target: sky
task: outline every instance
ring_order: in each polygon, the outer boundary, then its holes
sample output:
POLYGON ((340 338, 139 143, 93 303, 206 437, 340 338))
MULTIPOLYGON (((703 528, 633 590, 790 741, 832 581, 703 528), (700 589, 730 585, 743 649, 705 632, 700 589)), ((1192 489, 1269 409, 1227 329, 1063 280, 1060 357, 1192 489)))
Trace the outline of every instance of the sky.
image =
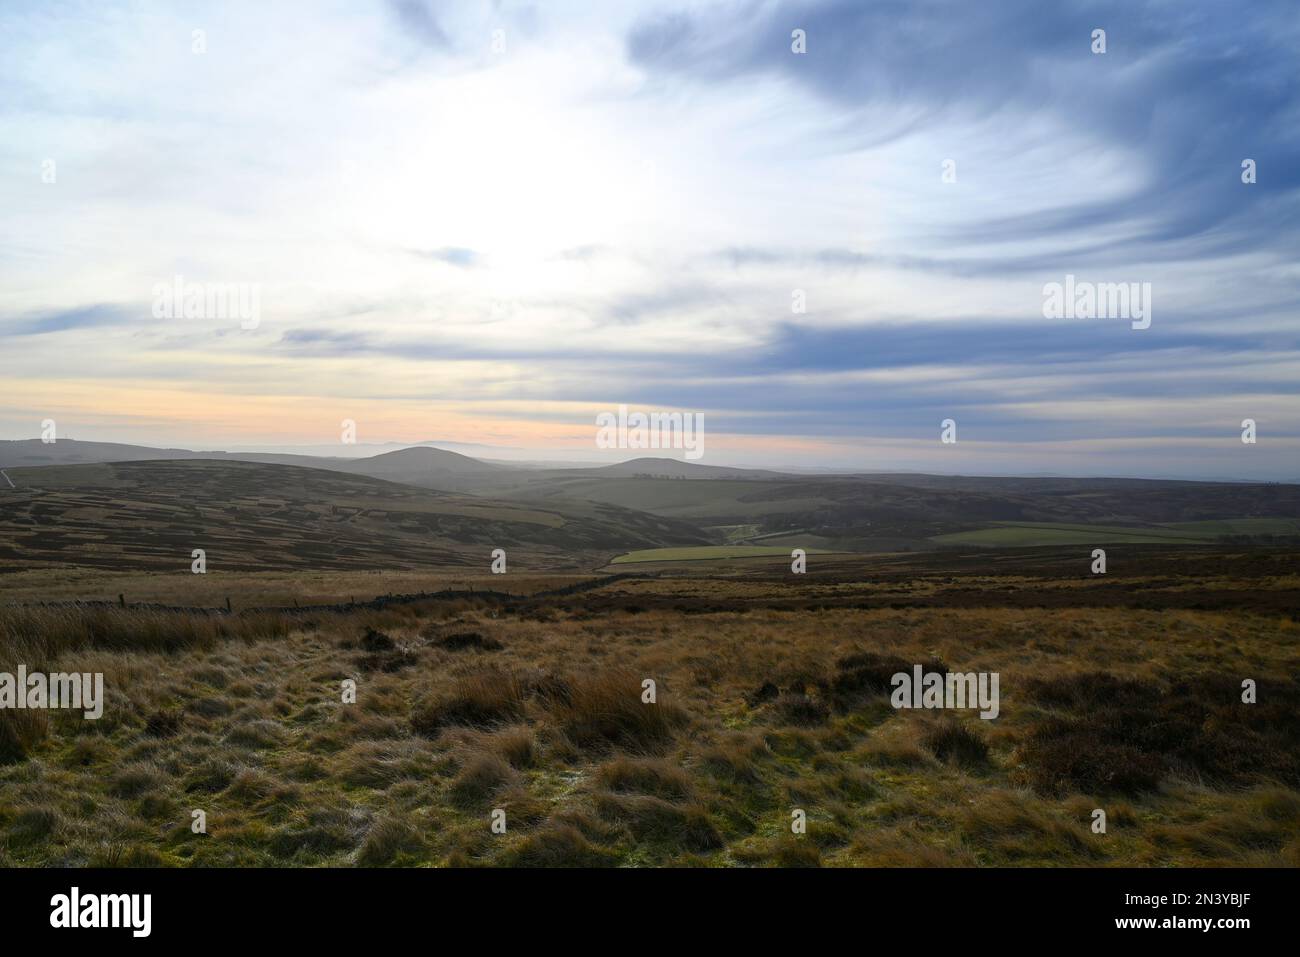
POLYGON ((702 414, 708 464, 947 472, 1300 480, 1300 19, 1291 0, 1236 4, 1174 0, 715 3, 265 2, 134 4, 5 1, 0 26, 0 438, 35 438, 52 418, 59 437, 199 448, 329 446, 355 421, 358 443, 439 441, 472 444, 501 457, 598 460, 631 454, 596 448, 596 415, 619 408, 702 414), (1044 315, 1045 287, 1070 276, 1076 284, 1135 283, 1149 292, 1149 328, 1122 316, 1044 315), (159 297, 177 282, 243 289, 258 316, 170 313, 159 297), (1242 442, 1243 419, 1256 422, 1256 442, 1242 442), (955 422, 956 442, 941 442, 944 419, 955 422))

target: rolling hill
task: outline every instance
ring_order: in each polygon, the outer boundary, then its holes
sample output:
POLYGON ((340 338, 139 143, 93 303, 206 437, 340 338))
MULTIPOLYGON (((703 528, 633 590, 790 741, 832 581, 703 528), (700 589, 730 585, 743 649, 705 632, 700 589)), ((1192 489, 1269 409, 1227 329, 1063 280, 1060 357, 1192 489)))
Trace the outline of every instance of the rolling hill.
POLYGON ((632 549, 708 543, 708 538, 688 524, 610 505, 587 505, 574 512, 425 490, 366 476, 274 464, 193 459, 7 469, 17 487, 0 493, 0 570, 67 565, 167 569, 188 568, 192 549, 205 549, 210 569, 337 568, 410 568, 455 565, 487 567, 491 550, 500 547, 523 566, 588 567, 596 557, 632 549))
MULTIPOLYGON (((1300 486, 1274 483, 1236 483, 1094 478, 949 476, 899 473, 804 475, 711 466, 665 458, 642 457, 612 466, 545 469, 486 462, 451 451, 421 445, 362 458, 322 457, 269 453, 214 453, 63 440, 48 446, 36 441, 0 442, 0 466, 16 478, 24 466, 123 462, 145 457, 157 471, 162 461, 245 462, 341 476, 321 494, 343 508, 361 478, 420 489, 441 498, 483 502, 489 508, 562 514, 577 528, 584 548, 625 550, 705 544, 751 545, 873 551, 1139 540, 1194 542, 1295 539, 1294 519, 1300 516, 1300 486), (1169 525, 1201 523, 1194 531, 1171 531, 1169 525)), ((512 540, 564 551, 575 544, 567 535, 552 542, 506 535, 512 540)), ((214 485, 209 505, 219 506, 222 492, 214 485)))
MULTIPOLYGON (((644 478, 597 478, 589 474, 536 478, 522 486, 487 485, 485 493, 538 505, 578 500, 637 508, 660 516, 690 522, 729 542, 878 551, 919 548, 971 546, 996 543, 1000 536, 960 536, 1009 524, 1058 524, 1072 526, 1071 536, 1091 540, 1088 530, 1078 526, 1128 527, 1128 534, 1176 540, 1211 540, 1227 536, 1292 535, 1289 525, 1240 524, 1249 520, 1285 520, 1300 517, 1300 486, 1127 480, 977 479, 924 476, 924 483, 906 484, 861 476, 691 481, 644 478), (1171 535, 1165 525, 1194 522, 1232 522, 1194 536, 1171 535)), ((1061 541, 1061 534, 1036 536, 1046 544, 1061 541)), ((1012 539, 1033 541, 1035 536, 1011 535, 1012 539)))

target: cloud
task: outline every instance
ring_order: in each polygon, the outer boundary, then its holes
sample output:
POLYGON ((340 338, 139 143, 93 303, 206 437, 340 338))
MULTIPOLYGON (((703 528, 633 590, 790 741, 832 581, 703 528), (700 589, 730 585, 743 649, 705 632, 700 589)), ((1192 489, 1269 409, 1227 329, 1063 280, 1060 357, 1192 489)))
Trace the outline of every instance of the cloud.
MULTIPOLYGON (((797 6, 746 4, 695 14, 648 15, 628 33, 628 56, 653 76, 681 78, 714 88, 770 75, 804 87, 866 128, 900 123, 911 134, 1010 114, 1027 126, 1066 130, 1132 151, 1142 177, 1135 187, 1115 196, 1091 197, 1083 182, 1045 208, 1019 208, 1006 215, 962 219, 944 232, 952 242, 1028 244, 1044 238, 1063 239, 1084 250, 1100 248, 1078 238, 1108 225, 1111 256, 1210 258, 1250 250, 1276 253, 1279 231, 1293 241, 1300 227, 1300 128, 1295 121, 1300 79, 1293 66, 1300 54, 1300 25, 1288 0, 1255 4, 1247 18, 1231 8, 1132 0, 1052 4, 1023 0, 984 4, 927 0, 917 3, 822 0, 797 6), (1266 172, 1252 188, 1240 183, 1240 162, 1249 156, 1266 172), (807 31, 808 53, 792 54, 789 35, 794 27, 807 31), (1092 29, 1106 28, 1108 50, 1095 56, 1089 48, 1092 29)), ((1003 174, 1013 177, 1035 160, 1009 152, 999 161, 1003 174)))
POLYGON ((588 421, 587 409, 624 401, 707 412, 711 429, 750 436, 822 437, 863 449, 875 438, 922 441, 954 409, 971 433, 1041 447, 1089 438, 1078 467, 1102 468, 1135 437, 1199 442, 1186 465, 1216 453, 1225 422, 1251 414, 1271 437, 1297 433, 1300 210, 1300 22, 1281 0, 1259 0, 1248 11, 1162 0, 951 2, 920 0, 681 3, 470 5, 394 0, 385 5, 321 4, 311 11, 226 4, 206 14, 207 53, 190 52, 191 16, 168 7, 0 7, 0 77, 8 135, 0 144, 0 337, 0 379, 37 381, 91 418, 113 381, 228 395, 230 420, 275 421, 290 397, 313 410, 334 403, 465 403, 467 421, 487 402, 503 417, 588 421), (1042 321, 1040 287, 1070 273, 1095 281, 1153 282, 1155 324, 1136 333, 1124 321, 1042 321), (173 276, 260 284, 262 326, 148 321, 148 290, 173 276), (39 181, 42 158, 58 160, 58 183, 39 181), (1240 161, 1258 162, 1258 184, 1241 184, 1240 161), (1095 27, 1107 29, 1108 53, 1089 52, 1095 27), (807 30, 808 53, 790 52, 792 29, 807 30), (808 312, 792 314, 792 291, 806 292, 808 312), (943 160, 955 161, 956 182, 940 181, 943 160))
POLYGON ((450 39, 439 24, 430 6, 423 0, 387 0, 387 6, 402 29, 424 43, 441 50, 449 49, 451 45, 450 39))
POLYGON ((480 256, 475 250, 462 247, 449 246, 431 250, 411 250, 413 255, 425 259, 459 267, 466 268, 477 265, 480 260, 480 256))
POLYGON ((29 336, 88 329, 102 328, 122 324, 140 316, 140 307, 128 307, 117 304, 102 303, 69 309, 59 310, 3 322, 0 326, 0 338, 7 336, 29 336))

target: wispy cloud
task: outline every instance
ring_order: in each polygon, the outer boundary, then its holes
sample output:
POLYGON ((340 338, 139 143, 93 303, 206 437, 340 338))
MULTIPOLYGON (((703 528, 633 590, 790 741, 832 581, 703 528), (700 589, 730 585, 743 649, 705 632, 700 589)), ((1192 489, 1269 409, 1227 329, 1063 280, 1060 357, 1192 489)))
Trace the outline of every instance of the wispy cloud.
POLYGON ((171 444, 203 444, 218 425, 253 442, 343 408, 390 425, 376 440, 420 438, 428 409, 457 417, 460 441, 518 426, 521 446, 583 431, 593 410, 623 401, 704 411, 720 436, 711 448, 799 448, 810 460, 886 468, 904 464, 900 449, 928 447, 940 417, 959 415, 972 450, 957 468, 1027 461, 1053 443, 1053 470, 1138 469, 1145 440, 1152 472, 1290 476, 1300 433, 1295 251, 1300 245, 1300 23, 1284 0, 1233 7, 1145 0, 870 3, 834 0, 783 3, 464 5, 392 0, 383 5, 233 3, 201 8, 8 3, 0 12, 0 251, 0 378, 22 383, 0 420, 13 436, 28 435, 50 405, 108 436, 146 420, 171 444), (1042 285, 1065 277, 1152 284, 1155 322, 1139 333, 1123 322, 1043 319, 1042 285), (153 319, 149 290, 182 274, 189 281, 257 284, 261 324, 153 319), (1268 438, 1243 459, 1232 430, 1249 414, 1268 438), (1095 28, 1107 30, 1107 53, 1089 50, 1095 28), (807 53, 791 52, 793 29, 806 31, 807 53), (1245 158, 1256 161, 1257 183, 1240 181, 1245 158))

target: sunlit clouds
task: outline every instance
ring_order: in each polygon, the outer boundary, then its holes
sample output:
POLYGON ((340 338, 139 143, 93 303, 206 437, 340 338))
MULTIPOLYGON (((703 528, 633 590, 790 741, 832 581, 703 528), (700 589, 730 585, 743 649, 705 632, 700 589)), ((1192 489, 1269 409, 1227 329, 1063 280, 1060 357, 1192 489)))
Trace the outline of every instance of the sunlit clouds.
POLYGON ((781 4, 440 4, 386 4, 11 5, 0 12, 0 274, 0 436, 29 439, 48 416, 70 437, 192 447, 323 445, 336 440, 342 418, 357 421, 360 442, 456 441, 535 459, 595 459, 594 416, 620 404, 706 415, 709 463, 767 466, 1294 479, 1300 477, 1297 197, 1300 175, 1294 72, 1300 28, 1285 3, 1254 4, 1248 14, 1158 3, 946 5, 880 9, 846 0, 781 4), (1144 331, 1118 320, 1045 320, 1042 287, 1071 274, 1093 282, 1151 283, 1155 321, 1144 331), (150 291, 173 278, 259 285, 261 322, 153 317, 150 291), (1243 417, 1259 421, 1260 442, 1245 450, 1237 437, 1243 417), (940 420, 960 422, 958 446, 939 445, 940 420), (1092 27, 1108 29, 1108 53, 1089 52, 1092 27), (1258 182, 1241 183, 1242 158, 1258 161, 1258 182), (790 52, 793 28, 807 30, 808 53, 790 52))

